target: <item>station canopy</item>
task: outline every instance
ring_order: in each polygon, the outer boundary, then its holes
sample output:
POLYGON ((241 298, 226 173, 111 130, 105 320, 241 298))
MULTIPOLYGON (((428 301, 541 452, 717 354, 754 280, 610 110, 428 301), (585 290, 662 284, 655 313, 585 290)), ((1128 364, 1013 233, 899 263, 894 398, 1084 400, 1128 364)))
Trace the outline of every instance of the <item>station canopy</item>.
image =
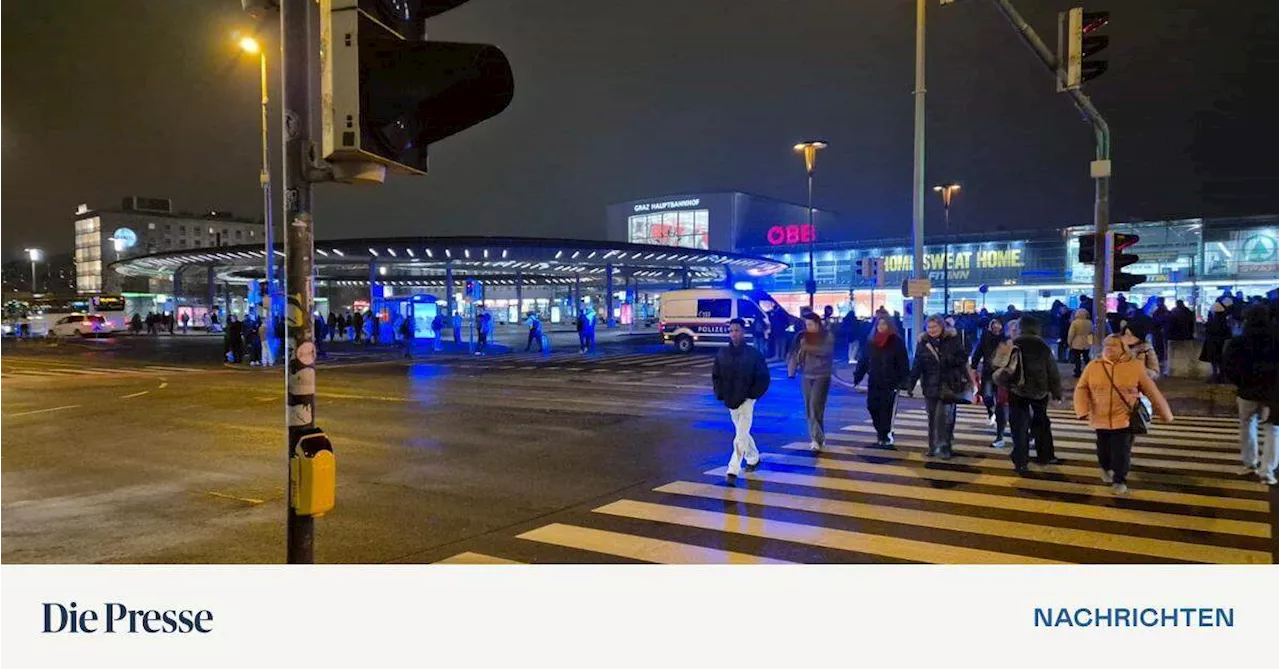
MULTIPOLYGON (((402 237, 316 241, 315 246, 316 279, 331 285, 367 286, 372 278, 382 285, 443 287, 446 270, 451 264, 455 282, 474 277, 492 286, 515 285, 518 280, 529 286, 604 282, 607 268, 612 267, 615 281, 632 277, 638 284, 678 284, 687 270, 690 280, 702 283, 767 276, 787 268, 788 264, 765 257, 668 246, 580 240, 502 237, 402 237)), ((175 272, 198 268, 213 268, 218 280, 238 285, 262 280, 265 249, 259 244, 160 252, 111 262, 110 268, 125 276, 172 278, 175 272)), ((283 245, 277 245, 275 253, 283 259, 283 245)))

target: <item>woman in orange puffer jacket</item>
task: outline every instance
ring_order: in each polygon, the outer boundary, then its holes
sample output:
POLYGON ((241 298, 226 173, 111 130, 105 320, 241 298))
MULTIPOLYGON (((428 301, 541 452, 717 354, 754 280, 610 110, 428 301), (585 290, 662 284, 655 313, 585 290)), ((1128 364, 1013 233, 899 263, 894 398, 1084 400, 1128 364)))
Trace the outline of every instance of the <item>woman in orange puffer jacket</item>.
POLYGON ((1097 456, 1104 482, 1111 483, 1116 494, 1128 493, 1126 481, 1129 468, 1134 434, 1129 430, 1129 413, 1144 394, 1151 402, 1155 416, 1166 422, 1171 422, 1173 417, 1170 407, 1141 362, 1132 357, 1120 336, 1112 335, 1104 338, 1102 355, 1087 365, 1074 391, 1074 410, 1079 418, 1089 420, 1096 433, 1097 456))

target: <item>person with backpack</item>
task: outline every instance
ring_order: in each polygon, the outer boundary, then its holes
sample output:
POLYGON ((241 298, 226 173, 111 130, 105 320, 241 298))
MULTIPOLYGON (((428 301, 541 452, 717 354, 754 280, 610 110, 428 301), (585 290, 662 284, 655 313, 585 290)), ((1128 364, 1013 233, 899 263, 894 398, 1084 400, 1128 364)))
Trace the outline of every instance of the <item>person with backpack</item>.
POLYGON ((1237 386, 1237 404, 1239 420, 1239 444, 1245 473, 1252 473, 1268 485, 1276 485, 1278 423, 1276 419, 1277 397, 1280 393, 1278 378, 1277 359, 1280 355, 1275 328, 1270 324, 1270 312, 1266 306, 1256 305, 1244 312, 1243 334, 1228 341, 1224 348, 1223 369, 1226 380, 1237 386), (1263 425, 1264 439, 1260 453, 1257 434, 1260 421, 1263 425))
POLYGON ((1015 472, 1022 473, 1028 471, 1031 441, 1035 443, 1037 463, 1043 465, 1061 464, 1062 460, 1056 457, 1048 408, 1048 400, 1062 401, 1062 381, 1054 352, 1041 336, 1042 327, 1039 320, 1030 316, 1024 316, 1018 320, 1020 335, 1012 341, 1007 364, 994 372, 995 381, 1007 388, 1010 428, 1013 444, 1011 456, 1015 472))
POLYGON ((904 385, 910 374, 910 367, 905 343, 889 317, 883 316, 876 319, 875 331, 858 358, 854 374, 853 385, 857 386, 863 378, 867 377, 867 408, 877 435, 876 446, 892 449, 893 437, 892 428, 899 388, 904 385))
POLYGON ((1141 403, 1142 396, 1147 397, 1161 420, 1171 423, 1173 415, 1167 401, 1147 373, 1144 365, 1132 358, 1121 336, 1109 335, 1104 339, 1101 356, 1088 364, 1075 388, 1073 401, 1076 417, 1087 420, 1095 430, 1097 458, 1103 482, 1112 484, 1114 495, 1128 494, 1127 479, 1135 433, 1145 433, 1150 414, 1141 403))
POLYGON ((743 460, 749 470, 759 464, 760 456, 754 440, 750 434, 755 404, 768 391, 770 376, 765 358, 753 347, 747 345, 745 341, 745 320, 736 317, 729 322, 730 345, 717 352, 712 369, 712 382, 715 395, 729 410, 735 430, 732 453, 726 471, 726 481, 732 485, 740 474, 743 460))
POLYGON ((1003 332, 1003 322, 998 318, 992 318, 988 323, 970 357, 970 364, 973 369, 979 371, 979 386, 988 417, 988 424, 996 427, 996 435, 990 446, 1000 448, 1004 446, 1004 436, 1007 423, 1006 407, 998 401, 998 388, 992 377, 997 367, 995 357, 1006 341, 1003 332))
POLYGON ((971 402, 970 397, 977 394, 968 367, 968 358, 954 330, 946 329, 941 315, 931 315, 926 322, 926 330, 918 339, 911 371, 906 386, 911 390, 918 382, 922 388, 928 422, 928 457, 951 459, 957 404, 971 402))

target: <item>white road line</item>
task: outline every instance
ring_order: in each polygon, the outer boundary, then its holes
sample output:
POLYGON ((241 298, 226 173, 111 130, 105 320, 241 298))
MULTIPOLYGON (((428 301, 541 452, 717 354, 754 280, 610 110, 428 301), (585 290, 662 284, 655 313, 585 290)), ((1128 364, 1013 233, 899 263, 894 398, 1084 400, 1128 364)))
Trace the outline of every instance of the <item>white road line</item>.
POLYGON ((82 405, 67 405, 64 406, 14 413, 7 414, 8 417, 14 417, 38 414, 69 409, 79 408, 82 405))
POLYGON ((121 399, 127 399, 141 396, 149 393, 151 391, 141 391, 136 393, 125 395, 118 397, 121 399))

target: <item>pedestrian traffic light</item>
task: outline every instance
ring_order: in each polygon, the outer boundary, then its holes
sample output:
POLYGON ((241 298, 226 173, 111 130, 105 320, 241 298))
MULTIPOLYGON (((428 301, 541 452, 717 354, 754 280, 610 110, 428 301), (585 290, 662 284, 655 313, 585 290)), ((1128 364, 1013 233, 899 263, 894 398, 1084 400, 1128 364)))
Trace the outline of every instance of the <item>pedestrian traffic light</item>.
POLYGON ((1107 61, 1097 59, 1085 60, 1097 55, 1109 45, 1109 37, 1095 33, 1109 23, 1109 11, 1087 12, 1079 6, 1059 15, 1059 48, 1058 57, 1062 71, 1059 80, 1059 91, 1075 89, 1082 84, 1099 76, 1107 70, 1107 61))
POLYGON ((495 45, 425 41, 425 20, 459 6, 467 0, 332 0, 332 8, 322 19, 322 40, 325 49, 322 79, 323 120, 322 149, 324 157, 336 166, 353 163, 380 168, 364 180, 378 181, 387 168, 401 173, 426 174, 428 167, 428 145, 455 134, 500 113, 512 100, 514 85, 511 69, 505 56, 495 45))
POLYGON ((1079 263, 1086 265, 1093 265, 1096 261, 1096 235, 1091 233, 1080 236, 1079 241, 1078 259, 1079 263))
POLYGON ((1133 234, 1109 233, 1107 241, 1107 252, 1111 260, 1111 269, 1110 284, 1106 292, 1122 292, 1131 290, 1133 287, 1146 281, 1147 277, 1143 275, 1128 274, 1122 271, 1124 267, 1140 262, 1137 254, 1127 254, 1123 251, 1139 242, 1139 236, 1133 234))

